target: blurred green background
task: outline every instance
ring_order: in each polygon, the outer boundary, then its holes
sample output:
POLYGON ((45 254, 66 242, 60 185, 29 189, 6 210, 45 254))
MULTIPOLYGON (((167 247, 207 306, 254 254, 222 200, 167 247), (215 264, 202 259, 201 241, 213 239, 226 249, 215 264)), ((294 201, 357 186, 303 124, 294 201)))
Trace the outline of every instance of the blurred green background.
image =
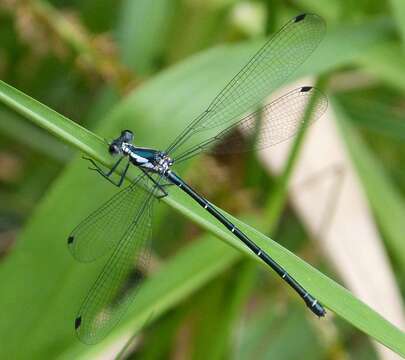
MULTIPOLYGON (((327 76, 325 91, 337 107, 346 129, 342 134, 348 144, 395 274, 398 287, 404 296, 405 258, 404 228, 405 156, 405 4, 401 1, 298 0, 294 1, 180 0, 151 0, 23 1, 0 1, 0 72, 2 80, 102 136, 114 134, 121 128, 133 128, 143 145, 158 146, 169 139, 159 129, 180 128, 200 112, 254 51, 261 40, 301 12, 312 12, 321 15, 329 26, 322 56, 305 65, 301 75, 327 76)), ((0 356, 5 359, 39 359, 114 358, 123 347, 130 334, 136 334, 124 357, 138 359, 376 359, 380 356, 369 337, 336 316, 318 322, 286 286, 269 272, 163 205, 158 209, 154 225, 153 258, 149 271, 158 274, 149 290, 161 310, 157 313, 129 313, 126 328, 118 329, 113 339, 90 348, 77 342, 72 326, 75 313, 101 264, 81 265, 73 262, 64 243, 70 230, 113 189, 86 171, 86 164, 77 158, 78 152, 1 104, 0 106, 0 356)), ((277 182, 253 155, 227 158, 204 156, 192 162, 184 172, 185 177, 214 203, 251 224, 263 222, 277 182), (208 171, 201 175, 202 166, 208 171)), ((281 201, 270 236, 332 278, 340 280, 289 204, 281 201)))

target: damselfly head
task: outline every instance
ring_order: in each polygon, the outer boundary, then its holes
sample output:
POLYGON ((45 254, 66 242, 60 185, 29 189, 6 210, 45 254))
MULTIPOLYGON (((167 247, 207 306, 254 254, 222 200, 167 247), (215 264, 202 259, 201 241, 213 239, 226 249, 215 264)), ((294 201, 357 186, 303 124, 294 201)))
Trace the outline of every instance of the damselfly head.
POLYGON ((123 130, 120 137, 122 141, 122 142, 131 143, 132 143, 134 136, 133 132, 129 130, 123 130))
POLYGON ((121 153, 121 146, 117 143, 115 141, 111 143, 109 147, 109 153, 112 155, 117 155, 121 153))
POLYGON ((133 133, 129 130, 123 130, 118 138, 114 139, 109 146, 109 152, 111 155, 115 155, 122 154, 123 146, 124 143, 132 143, 134 137, 133 133))

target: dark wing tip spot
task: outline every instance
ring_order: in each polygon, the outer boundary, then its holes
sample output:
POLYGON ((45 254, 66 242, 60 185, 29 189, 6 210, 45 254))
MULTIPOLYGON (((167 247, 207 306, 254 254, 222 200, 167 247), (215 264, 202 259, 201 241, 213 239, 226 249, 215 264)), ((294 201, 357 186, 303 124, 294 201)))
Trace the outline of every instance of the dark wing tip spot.
POLYGON ((74 239, 74 236, 69 236, 68 240, 68 244, 69 244, 73 243, 74 239))
POLYGON ((301 88, 300 92, 308 92, 314 87, 309 86, 305 86, 301 88))
POLYGON ((306 16, 306 14, 301 14, 297 16, 296 16, 294 20, 295 23, 302 21, 306 16))
POLYGON ((80 317, 82 316, 78 316, 75 320, 75 328, 76 330, 80 327, 82 318, 80 317))

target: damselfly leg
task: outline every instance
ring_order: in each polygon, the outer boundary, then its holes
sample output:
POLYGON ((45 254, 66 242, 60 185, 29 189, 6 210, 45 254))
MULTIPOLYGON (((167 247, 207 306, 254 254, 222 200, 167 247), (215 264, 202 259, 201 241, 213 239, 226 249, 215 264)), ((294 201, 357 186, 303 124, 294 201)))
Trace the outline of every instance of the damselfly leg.
POLYGON ((114 164, 110 170, 106 171, 101 168, 93 159, 85 157, 82 158, 90 162, 94 167, 89 167, 89 170, 95 171, 97 172, 103 177, 109 181, 109 182, 118 187, 121 187, 129 168, 130 164, 129 159, 127 162, 124 169, 121 174, 117 181, 114 181, 111 177, 113 174, 117 169, 119 165, 124 158, 125 157, 122 157, 114 164))
POLYGON ((168 196, 168 192, 164 189, 167 187, 175 185, 174 184, 169 182, 163 183, 158 183, 158 181, 154 179, 152 175, 151 175, 146 171, 142 169, 141 169, 144 174, 151 180, 162 193, 163 194, 156 194, 155 197, 160 200, 161 199, 167 196, 168 196))

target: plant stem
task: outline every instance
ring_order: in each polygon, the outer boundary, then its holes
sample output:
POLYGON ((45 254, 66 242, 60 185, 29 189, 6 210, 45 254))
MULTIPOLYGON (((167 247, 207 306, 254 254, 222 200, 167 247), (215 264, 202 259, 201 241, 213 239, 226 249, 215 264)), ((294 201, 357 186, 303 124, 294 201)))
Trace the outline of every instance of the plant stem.
MULTIPOLYGON (((315 105, 317 100, 316 92, 310 100, 303 116, 302 124, 294 141, 289 154, 283 170, 276 182, 275 188, 270 198, 267 203, 265 210, 265 216, 267 223, 266 233, 273 233, 277 228, 280 216, 286 203, 288 192, 288 184, 295 166, 297 162, 308 127, 308 121, 312 114, 315 105)), ((325 88, 326 77, 320 77, 316 82, 315 87, 321 89, 325 88)))

